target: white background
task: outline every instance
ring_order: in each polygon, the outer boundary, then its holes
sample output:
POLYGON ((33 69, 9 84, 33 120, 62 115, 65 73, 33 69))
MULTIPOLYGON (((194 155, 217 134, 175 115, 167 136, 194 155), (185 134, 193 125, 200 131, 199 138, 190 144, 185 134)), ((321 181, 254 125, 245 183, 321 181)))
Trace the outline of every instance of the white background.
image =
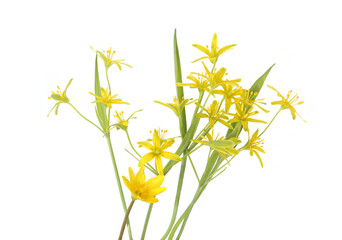
MULTIPOLYGON (((340 88, 341 78, 341 16, 337 1, 107 1, 13 1, 0 3, 1 100, 0 203, 0 240, 18 240, 31 239, 40 240, 117 239, 123 217, 123 212, 106 143, 99 131, 83 120, 69 106, 61 105, 59 115, 46 116, 54 102, 46 97, 59 85, 63 89, 71 77, 75 78, 67 93, 72 102, 83 114, 96 122, 92 97, 88 92, 93 90, 94 54, 89 45, 101 50, 112 47, 117 51, 116 58, 123 58, 135 68, 125 68, 120 72, 115 66, 110 69, 112 90, 132 105, 117 107, 129 114, 136 109, 145 108, 129 126, 133 143, 150 137, 149 130, 160 127, 169 130, 169 136, 177 136, 177 120, 172 113, 152 100, 170 101, 175 94, 173 66, 173 32, 176 27, 184 79, 192 71, 198 70, 200 63, 190 64, 193 60, 203 55, 190 45, 196 43, 209 45, 214 32, 218 33, 218 45, 239 44, 220 59, 221 66, 226 66, 231 79, 241 77, 245 88, 249 87, 267 68, 276 63, 266 82, 285 93, 292 88, 306 103, 296 109, 309 123, 292 119, 289 111, 283 111, 265 135, 265 149, 267 153, 262 155, 265 167, 261 168, 256 157, 251 158, 247 153, 242 153, 232 163, 225 173, 211 183, 192 212, 182 239, 229 239, 233 240, 268 239, 342 239, 342 206, 341 185, 342 181, 340 88)), ((179 168, 178 164, 166 178, 164 185, 169 189, 158 197, 161 202, 154 207, 146 239, 151 240, 159 239, 166 229, 171 215, 179 168)), ((122 131, 113 131, 113 143, 121 175, 128 175, 128 167, 132 166, 137 172, 137 163, 123 149, 129 147, 122 131)), ((148 204, 138 201, 132 210, 131 219, 135 239, 139 239, 148 204)), ((194 174, 188 164, 181 201, 180 213, 192 198, 196 183, 194 174)), ((278 98, 272 90, 264 88, 260 94, 270 102, 278 98)), ((199 170, 203 169, 205 159, 199 156, 194 158, 199 170)), ((277 108, 269 105, 272 112, 262 117, 267 121, 271 119, 277 108)), ((186 94, 196 98, 195 91, 186 90, 186 94)), ((102 81, 104 80, 102 62, 99 61, 102 81)), ((128 202, 130 192, 124 188, 128 202)))

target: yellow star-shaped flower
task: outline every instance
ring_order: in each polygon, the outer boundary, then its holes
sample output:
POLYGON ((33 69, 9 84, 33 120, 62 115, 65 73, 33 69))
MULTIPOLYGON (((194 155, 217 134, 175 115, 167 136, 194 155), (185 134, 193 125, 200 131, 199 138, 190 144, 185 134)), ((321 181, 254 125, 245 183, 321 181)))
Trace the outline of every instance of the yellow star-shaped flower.
POLYGON ((106 70, 114 64, 120 69, 118 70, 122 70, 121 64, 125 65, 132 68, 130 65, 123 62, 124 60, 125 59, 113 60, 113 57, 116 52, 117 51, 112 50, 112 48, 106 51, 97 51, 95 50, 91 47, 96 53, 103 61, 105 65, 106 70))
POLYGON ((219 48, 217 45, 217 35, 218 34, 214 33, 211 45, 211 50, 209 50, 208 46, 206 47, 203 46, 198 44, 193 44, 193 46, 207 55, 207 56, 202 57, 193 61, 194 62, 204 59, 208 58, 210 62, 214 64, 217 60, 219 56, 228 50, 229 50, 233 47, 237 45, 236 44, 228 45, 220 49, 219 48))
POLYGON ((246 145, 243 149, 251 151, 250 152, 250 156, 253 156, 253 152, 256 155, 260 162, 261 166, 262 167, 263 167, 263 163, 261 158, 258 152, 258 151, 264 153, 265 153, 264 149, 261 148, 264 146, 262 146, 264 142, 263 141, 262 139, 258 137, 258 128, 256 131, 249 140, 246 145))
POLYGON ((52 93, 50 97, 48 97, 48 99, 52 99, 57 101, 57 102, 50 111, 47 116, 49 116, 49 115, 54 108, 55 108, 55 115, 57 115, 59 106, 62 103, 69 103, 69 99, 66 95, 66 92, 71 83, 73 79, 70 79, 64 91, 62 93, 60 88, 61 87, 57 86, 58 91, 57 89, 56 93, 52 91, 52 93))
POLYGON ((154 159, 155 159, 156 166, 160 175, 163 175, 163 167, 161 158, 163 157, 164 158, 176 161, 180 161, 182 160, 179 155, 169 152, 168 152, 164 150, 172 146, 175 141, 173 140, 175 139, 165 139, 165 133, 168 131, 159 130, 158 132, 155 128, 153 132, 152 144, 151 145, 150 141, 146 141, 138 142, 139 146, 140 147, 144 147, 151 151, 143 156, 140 160, 139 163, 139 167, 143 166, 150 161, 154 159))
POLYGON ((256 122, 263 123, 267 124, 267 122, 261 120, 250 118, 252 116, 258 114, 258 111, 251 112, 253 108, 249 106, 250 108, 247 110, 245 110, 244 104, 238 103, 240 104, 236 104, 236 112, 235 114, 227 113, 229 115, 234 116, 234 118, 229 120, 228 123, 239 122, 241 122, 242 126, 245 131, 249 131, 248 126, 248 122, 256 122))
POLYGON ((149 203, 155 203, 159 201, 155 196, 161 193, 166 190, 166 188, 161 186, 164 180, 164 176, 163 175, 159 175, 146 181, 146 178, 144 172, 144 166, 142 166, 139 170, 136 176, 131 168, 129 168, 129 174, 130 182, 126 177, 122 176, 124 182, 127 187, 131 192, 131 196, 133 200, 140 200, 149 203))
POLYGON ((97 100, 92 103, 96 102, 105 103, 108 108, 112 108, 112 104, 130 104, 126 102, 123 102, 121 99, 115 98, 119 95, 117 94, 112 96, 107 87, 106 91, 104 88, 101 88, 101 96, 98 96, 90 92, 89 93, 97 98, 99 100, 97 100))
POLYGON ((295 94, 290 100, 290 96, 292 92, 292 90, 289 91, 286 97, 286 98, 281 94, 273 87, 269 85, 267 85, 268 87, 277 92, 277 95, 283 99, 279 101, 276 101, 270 103, 273 105, 281 105, 281 108, 284 109, 289 109, 291 113, 293 120, 295 120, 297 115, 305 122, 306 122, 298 113, 294 107, 296 105, 300 105, 304 103, 304 101, 300 101, 298 102, 299 97, 298 94, 295 94))
POLYGON ((219 110, 219 104, 215 99, 210 106, 206 108, 197 103, 195 103, 197 106, 203 109, 205 113, 199 114, 198 113, 197 117, 204 118, 208 118, 210 126, 212 129, 217 121, 229 128, 233 128, 232 127, 227 121, 228 121, 228 117, 226 115, 223 110, 219 110))

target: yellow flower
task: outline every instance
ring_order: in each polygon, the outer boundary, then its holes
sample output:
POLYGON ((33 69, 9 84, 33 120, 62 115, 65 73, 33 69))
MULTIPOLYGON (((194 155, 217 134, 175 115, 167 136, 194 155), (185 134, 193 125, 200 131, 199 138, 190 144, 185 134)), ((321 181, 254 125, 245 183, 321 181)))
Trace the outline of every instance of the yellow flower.
POLYGON ((134 112, 126 119, 124 118, 122 110, 119 114, 116 110, 115 113, 115 115, 113 115, 117 123, 110 126, 109 130, 113 129, 114 127, 118 130, 121 129, 125 131, 126 131, 128 127, 128 123, 130 119, 135 119, 136 117, 132 116, 137 112, 142 111, 142 109, 141 109, 134 112))
POLYGON ((233 85, 229 84, 225 85, 222 85, 223 90, 214 90, 213 93, 223 95, 225 99, 225 112, 228 113, 230 109, 231 106, 235 103, 235 104, 239 102, 240 102, 240 98, 237 96, 241 96, 242 92, 242 91, 241 87, 240 87, 233 89, 234 87, 233 85))
POLYGON ((196 88, 200 91, 203 90, 209 92, 210 92, 209 88, 209 81, 205 79, 203 74, 196 73, 192 73, 186 78, 192 81, 194 83, 176 83, 176 86, 187 86, 191 88, 196 88), (198 75, 197 77, 193 76, 192 74, 194 74, 198 75))
POLYGON ((249 118, 252 116, 258 114, 258 111, 251 112, 253 108, 251 107, 247 110, 245 110, 244 105, 239 103, 240 104, 236 104, 236 114, 226 113, 229 115, 234 116, 234 118, 229 120, 228 122, 230 123, 237 122, 241 122, 242 125, 244 130, 246 131, 250 130, 248 128, 248 122, 256 122, 263 123, 267 124, 267 122, 261 120, 249 118))
POLYGON ((164 158, 176 161, 181 161, 181 157, 176 154, 169 152, 168 152, 164 150, 172 146, 174 142, 175 142, 173 138, 171 139, 165 139, 165 133, 168 131, 159 130, 158 132, 155 128, 153 132, 152 145, 150 142, 151 140, 139 142, 138 141, 139 147, 144 147, 151 151, 143 156, 140 160, 139 163, 139 167, 143 166, 150 161, 155 158, 155 160, 156 166, 160 175, 163 175, 163 167, 161 158, 163 157, 164 158))
POLYGON ((179 99, 176 97, 173 98, 173 103, 165 103, 155 100, 154 102, 158 103, 169 108, 178 116, 180 116, 181 113, 185 106, 190 104, 194 102, 195 101, 189 101, 193 99, 185 99, 183 98, 180 102, 179 99))
POLYGON ((263 99, 252 99, 259 93, 255 92, 251 92, 248 90, 246 90, 244 89, 241 94, 241 98, 239 100, 246 105, 252 106, 254 105, 258 107, 263 111, 267 113, 269 112, 269 111, 261 107, 259 104, 263 104, 266 105, 266 103, 261 101, 265 100, 263 99))
POLYGON ((213 128, 215 123, 217 121, 229 128, 233 128, 232 127, 227 121, 228 121, 228 118, 223 111, 224 110, 219 110, 219 104, 215 99, 208 108, 205 108, 199 104, 197 102, 196 105, 203 109, 205 113, 199 114, 198 113, 197 117, 204 118, 208 118, 209 120, 210 127, 213 128))
POLYGON ((236 155, 240 152, 234 148, 234 144, 235 145, 241 142, 241 141, 236 138, 225 139, 224 137, 219 137, 219 135, 217 135, 214 139, 214 130, 211 130, 213 131, 207 133, 205 137, 202 135, 200 135, 203 140, 196 140, 192 139, 193 142, 199 143, 208 146, 212 149, 217 151, 222 157, 226 159, 227 156, 234 155, 236 155))
POLYGON ((112 96, 111 95, 108 88, 106 90, 103 88, 101 88, 101 96, 98 96, 90 92, 91 95, 95 96, 98 100, 97 100, 92 103, 96 102, 105 103, 108 108, 112 108, 112 104, 130 104, 126 102, 124 102, 120 99, 116 98, 118 96, 117 94, 112 96))
POLYGON ((50 111, 47 116, 49 116, 49 115, 54 108, 55 108, 55 115, 57 115, 58 109, 60 104, 63 103, 69 103, 69 99, 66 95, 66 92, 71 83, 73 79, 70 79, 64 91, 62 93, 59 86, 57 86, 57 90, 58 89, 56 93, 52 91, 52 93, 50 97, 48 97, 48 99, 52 99, 57 101, 57 102, 50 111))
POLYGON ((130 182, 126 177, 122 176, 124 182, 127 187, 131 192, 131 196, 133 200, 140 200, 149 203, 155 203, 159 201, 155 196, 161 193, 167 189, 164 187, 160 187, 164 180, 164 176, 163 175, 159 175, 146 181, 146 178, 144 172, 144 166, 142 166, 139 170, 136 176, 135 176, 133 171, 132 168, 129 168, 129 174, 130 182))
POLYGON ((113 60, 113 57, 116 52, 117 51, 112 51, 112 48, 106 51, 96 51, 91 47, 96 53, 103 61, 105 65, 106 70, 108 70, 108 68, 114 64, 117 65, 120 71, 122 69, 121 64, 125 65, 132 68, 132 66, 121 61, 124 61, 124 59, 117 60, 113 60), (107 53, 106 55, 104 54, 107 53))
POLYGON ((261 158, 258 152, 257 151, 264 153, 265 153, 264 149, 261 148, 264 146, 262 146, 264 142, 263 141, 261 138, 258 138, 258 128, 256 131, 249 140, 246 145, 243 149, 251 151, 250 152, 250 156, 253 156, 253 152, 257 156, 260 162, 261 166, 262 167, 263 167, 263 163, 261 158))
POLYGON ((289 109, 293 118, 293 120, 295 120, 297 115, 305 122, 306 122, 298 113, 295 109, 294 106, 296 105, 300 105, 304 103, 304 101, 297 102, 299 97, 298 94, 295 94, 290 100, 290 96, 292 92, 292 90, 289 91, 286 97, 286 98, 282 95, 273 87, 269 85, 266 85, 270 88, 277 92, 277 95, 283 99, 279 101, 275 101, 270 104, 275 105, 281 105, 281 108, 284 109, 289 109))
POLYGON ((193 46, 207 55, 207 56, 202 57, 193 61, 194 62, 204 59, 208 58, 210 62, 214 64, 217 60, 218 57, 225 52, 235 46, 237 45, 235 44, 229 45, 224 47, 220 49, 219 48, 217 45, 217 37, 216 33, 214 33, 211 45, 211 50, 209 50, 208 46, 206 47, 202 46, 198 44, 193 44, 193 46))

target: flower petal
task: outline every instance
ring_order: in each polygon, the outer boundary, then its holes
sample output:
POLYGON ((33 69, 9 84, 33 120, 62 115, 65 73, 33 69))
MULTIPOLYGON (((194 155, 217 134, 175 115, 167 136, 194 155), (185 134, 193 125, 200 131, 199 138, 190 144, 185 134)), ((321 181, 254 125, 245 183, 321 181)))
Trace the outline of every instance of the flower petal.
POLYGON ((151 152, 146 154, 140 159, 139 163, 139 167, 143 166, 148 162, 150 161, 155 157, 153 152, 151 152))
POLYGON ((161 154, 161 156, 167 159, 178 161, 181 161, 182 160, 179 155, 169 152, 163 151, 161 154))

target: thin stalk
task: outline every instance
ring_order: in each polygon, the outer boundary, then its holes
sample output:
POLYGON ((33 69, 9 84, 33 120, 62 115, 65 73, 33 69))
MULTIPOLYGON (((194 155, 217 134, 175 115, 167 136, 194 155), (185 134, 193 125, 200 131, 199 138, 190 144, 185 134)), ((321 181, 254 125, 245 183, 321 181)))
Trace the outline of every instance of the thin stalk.
MULTIPOLYGON (((158 173, 148 162, 145 166, 146 168, 156 175, 158 175, 158 173)), ((127 152, 135 159, 139 162, 140 161, 137 157, 132 154, 134 153, 132 153, 126 149, 125 148, 126 152, 127 152)))
POLYGON ((125 130, 126 135, 128 139, 130 145, 134 152, 141 158, 142 156, 137 152, 135 148, 134 148, 129 136, 128 131, 129 130, 125 130))
POLYGON ((120 233, 118 240, 122 240, 123 235, 125 228, 126 224, 128 221, 128 217, 135 201, 136 200, 132 200, 126 212, 123 222, 120 233))
MULTIPOLYGON (((171 219, 169 226, 167 230, 161 239, 161 240, 165 240, 172 229, 172 227, 176 219, 179 203, 181 191, 183 183, 184 176, 186 164, 187 156, 190 154, 186 152, 188 150, 184 150, 184 155, 182 159, 182 163, 180 171, 177 189, 174 205, 173 213, 171 219)), ((190 135, 189 141, 191 138, 195 133, 197 129, 199 121, 197 117, 197 112, 199 107, 197 106, 194 111, 192 120, 188 132, 187 130, 187 134, 191 134, 190 135)), ((201 92, 199 97, 198 104, 199 102, 199 105, 203 98, 204 92, 201 92)), ((209 94, 205 101, 204 106, 208 100, 210 95, 209 94)), ((188 143, 185 149, 187 148, 189 144, 190 143, 188 143)), ((183 141, 185 137, 186 136, 182 137, 183 141)), ((202 108, 201 113, 204 112, 202 108)))
POLYGON ((274 120, 278 114, 279 114, 282 109, 281 107, 267 126, 262 133, 261 133, 257 136, 260 137, 268 128, 274 120))
POLYGON ((172 229, 173 225, 176 220, 178 210, 181 191, 183 183, 184 175, 185 171, 186 163, 187 156, 186 156, 182 158, 182 162, 180 171, 179 176, 177 190, 175 199, 174 204, 173 212, 169 226, 165 233, 161 239, 161 240, 165 240, 172 229))
POLYGON ((195 174, 198 181, 199 183, 200 181, 200 180, 197 173, 196 169, 191 158, 190 159, 190 155, 188 156, 193 169, 195 174))
POLYGON ((103 130, 94 123, 82 115, 71 103, 68 103, 81 117, 93 125, 97 128, 103 133, 103 130))
MULTIPOLYGON (((117 166, 111 142, 109 133, 106 134, 107 143, 109 148, 115 174, 116 180, 118 187, 123 208, 125 213, 127 212, 127 208, 124 196, 120 179, 120 177, 117 166)), ((132 240, 132 234, 130 224, 128 219, 127 221, 127 225, 129 236, 130 239, 132 240)))
POLYGON ((150 217, 152 209, 154 204, 152 203, 150 203, 147 214, 146 216, 144 225, 142 234, 141 239, 142 240, 146 239, 145 238, 146 232, 150 217))
POLYGON ((111 87, 109 81, 108 74, 108 70, 106 67, 106 77, 109 90, 110 95, 111 93, 111 87))

